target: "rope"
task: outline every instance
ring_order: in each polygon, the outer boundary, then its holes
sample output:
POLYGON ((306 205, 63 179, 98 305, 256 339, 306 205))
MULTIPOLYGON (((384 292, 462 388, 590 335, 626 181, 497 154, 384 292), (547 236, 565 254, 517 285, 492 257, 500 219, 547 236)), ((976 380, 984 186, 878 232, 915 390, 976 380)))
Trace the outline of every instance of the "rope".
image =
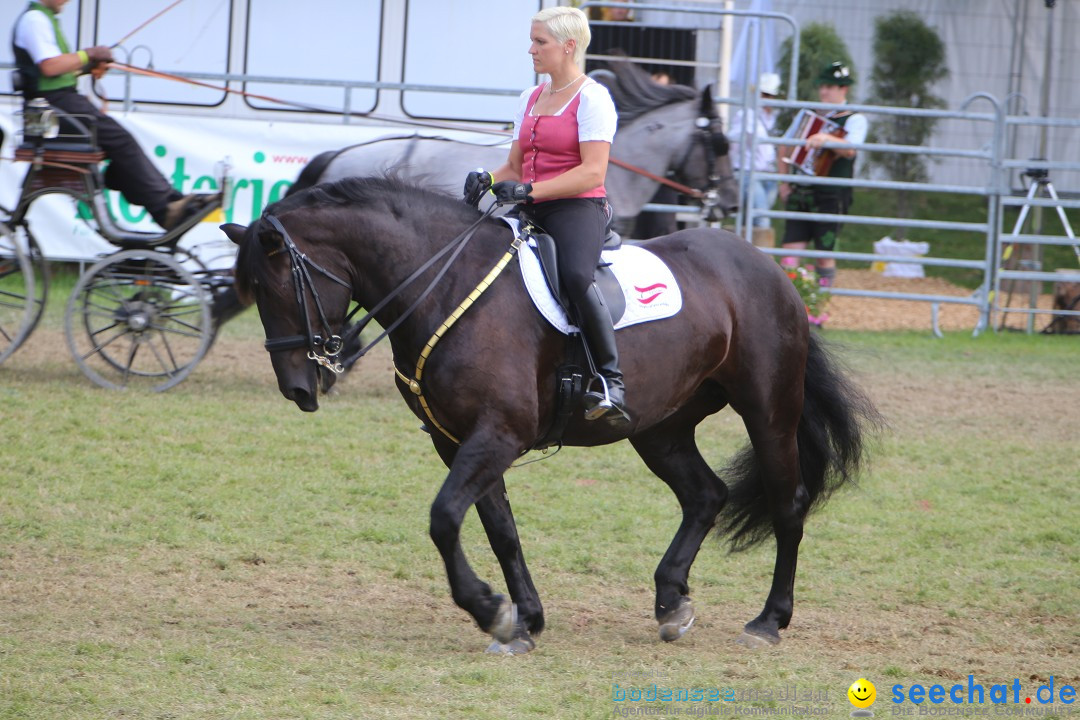
MULTIPOLYGON (((289 106, 314 112, 337 112, 333 109, 319 107, 204 82, 173 74, 137 67, 122 63, 112 62, 106 67, 143 76, 174 81, 276 104, 289 106)), ((616 158, 610 158, 609 162, 617 166, 645 177, 696 199, 700 199, 705 196, 702 191, 655 174, 640 167, 616 158)), ((446 124, 428 123, 371 114, 367 114, 368 118, 418 126, 442 129, 460 130, 504 136, 511 136, 511 131, 446 124)))

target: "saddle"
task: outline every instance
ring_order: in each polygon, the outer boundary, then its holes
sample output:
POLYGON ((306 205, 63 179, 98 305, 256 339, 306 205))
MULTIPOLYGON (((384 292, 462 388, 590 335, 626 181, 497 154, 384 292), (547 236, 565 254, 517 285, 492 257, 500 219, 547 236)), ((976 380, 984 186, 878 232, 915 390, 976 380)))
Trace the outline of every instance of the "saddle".
MULTIPOLYGON (((525 244, 536 256, 539 261, 545 281, 553 296, 567 315, 571 315, 572 307, 565 289, 562 285, 558 274, 557 249, 553 237, 520 210, 520 205, 506 215, 517 218, 525 244)), ((610 263, 601 261, 597 266, 594 279, 600 289, 611 312, 613 324, 621 317, 625 309, 625 300, 618 280, 610 268, 610 263)), ((603 251, 616 250, 622 246, 622 238, 614 229, 614 220, 609 217, 603 251)))
MULTIPOLYGON (((559 444, 571 417, 581 403, 587 388, 586 379, 596 373, 585 350, 583 337, 580 332, 568 333, 566 351, 562 364, 556 369, 556 406, 552 422, 546 433, 538 440, 532 449, 541 451, 559 444)), ((537 256, 547 286, 566 314, 572 317, 572 305, 566 292, 559 279, 556 246, 553 237, 520 210, 519 205, 508 214, 517 218, 525 246, 537 256)), ((610 269, 610 263, 599 262, 593 279, 604 295, 611 313, 613 325, 621 316, 625 308, 625 300, 618 280, 610 269)), ((613 228, 613 219, 609 217, 603 250, 615 250, 622 246, 622 238, 613 228)))

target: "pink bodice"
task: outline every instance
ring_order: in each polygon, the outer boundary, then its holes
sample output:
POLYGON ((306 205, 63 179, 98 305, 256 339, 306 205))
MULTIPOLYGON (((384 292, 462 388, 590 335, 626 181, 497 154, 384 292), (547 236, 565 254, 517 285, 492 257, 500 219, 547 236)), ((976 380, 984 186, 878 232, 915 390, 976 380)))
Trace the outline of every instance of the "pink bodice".
MULTIPOLYGON (((553 178, 581 164, 577 114, 581 96, 579 91, 560 115, 533 115, 532 110, 544 86, 540 85, 528 101, 518 140, 523 154, 522 181, 532 183, 553 178)), ((606 197, 606 189, 602 185, 591 190, 572 196, 580 198, 606 197)))

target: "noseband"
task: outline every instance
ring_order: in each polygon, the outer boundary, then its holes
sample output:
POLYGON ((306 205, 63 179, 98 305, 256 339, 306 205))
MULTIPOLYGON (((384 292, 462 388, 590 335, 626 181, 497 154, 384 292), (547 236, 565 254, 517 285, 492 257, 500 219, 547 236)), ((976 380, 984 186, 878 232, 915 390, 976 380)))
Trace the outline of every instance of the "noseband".
POLYGON ((310 271, 314 270, 351 291, 351 284, 321 266, 299 250, 290 236, 278 219, 271 214, 264 217, 283 237, 283 247, 270 255, 280 252, 288 252, 296 297, 306 334, 269 339, 264 342, 265 349, 271 353, 308 347, 307 358, 338 375, 345 370, 338 357, 344 345, 342 337, 331 332, 316 285, 312 280, 310 271), (323 334, 316 334, 311 325, 308 301, 309 293, 312 299, 322 327, 323 334))

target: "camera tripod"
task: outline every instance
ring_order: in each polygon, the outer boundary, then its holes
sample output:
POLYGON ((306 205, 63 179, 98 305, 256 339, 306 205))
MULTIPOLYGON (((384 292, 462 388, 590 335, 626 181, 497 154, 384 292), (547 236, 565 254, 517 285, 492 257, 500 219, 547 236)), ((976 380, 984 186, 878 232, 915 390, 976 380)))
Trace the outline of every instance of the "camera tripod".
MULTIPOLYGON (((1012 267, 1035 271, 1041 270, 1041 245, 1033 244, 1030 258, 1025 259, 1018 257, 1013 261, 1013 253, 1018 243, 1017 239, 1032 207, 1031 202, 1042 189, 1041 195, 1057 202, 1061 201, 1045 168, 1027 169, 1024 175, 1032 180, 1017 220, 1009 237, 1013 238, 1011 243, 1004 250, 1001 257, 1001 268, 1006 267, 1012 260, 1012 267)), ((1080 264, 1080 247, 1077 243, 1077 238, 1063 208, 1058 204, 1055 209, 1080 264)), ((1018 282, 1025 282, 1010 279, 1006 300, 1000 308, 1001 312, 998 329, 1002 329, 1018 282)), ((1029 307, 1035 309, 1042 283, 1031 279, 1029 283, 1029 307)), ((1034 316, 1029 314, 1028 323, 1028 333, 1033 331, 1034 316)))

